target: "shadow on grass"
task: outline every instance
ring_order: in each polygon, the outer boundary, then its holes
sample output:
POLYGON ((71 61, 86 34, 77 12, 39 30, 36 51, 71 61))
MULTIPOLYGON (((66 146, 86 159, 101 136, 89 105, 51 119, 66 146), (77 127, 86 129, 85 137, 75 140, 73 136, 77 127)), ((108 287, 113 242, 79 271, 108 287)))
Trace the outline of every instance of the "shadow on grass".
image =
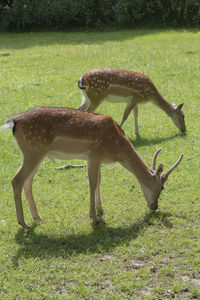
POLYGON ((88 45, 97 44, 102 44, 106 42, 113 41, 122 41, 128 39, 133 39, 139 36, 145 36, 151 34, 165 33, 165 30, 155 29, 136 29, 134 30, 114 30, 79 32, 66 32, 62 31, 54 32, 42 32, 2 33, 0 32, 2 43, 0 41, 0 50, 5 48, 14 49, 23 49, 35 46, 59 45, 67 45, 65 44, 74 45, 84 44, 88 45))
POLYGON ((179 137, 179 138, 183 138, 187 135, 185 134, 179 133, 177 134, 172 136, 166 137, 148 138, 144 138, 139 136, 138 135, 134 141, 132 138, 129 138, 129 139, 135 148, 138 148, 144 146, 149 146, 151 145, 158 144, 169 141, 173 139, 179 137))
MULTIPOLYGON (((139 28, 137 29, 118 29, 99 31, 78 31, 70 32, 66 31, 50 32, 13 32, 0 32, 1 37, 0 42, 0 51, 6 48, 13 49, 24 49, 35 46, 59 45, 67 45, 65 44, 74 45, 80 45, 102 44, 106 42, 113 41, 120 42, 129 39, 133 40, 135 38, 155 34, 166 33, 171 29, 155 29, 139 28)), ((199 31, 197 30, 183 29, 173 29, 179 33, 185 31, 195 33, 199 31)), ((134 47, 134 43, 132 46, 134 47)))
POLYGON ((82 253, 89 254, 107 252, 111 249, 123 244, 129 244, 130 241, 136 239, 142 230, 144 230, 155 223, 158 222, 168 228, 172 228, 172 225, 168 218, 172 214, 160 212, 151 212, 146 214, 143 218, 129 227, 110 227, 102 222, 95 226, 95 228, 90 234, 74 234, 58 237, 35 233, 36 224, 28 231, 24 229, 20 228, 17 233, 15 238, 17 243, 21 246, 13 260, 14 267, 18 267, 20 258, 27 259, 31 257, 39 257, 43 258, 50 257, 68 257, 82 253))

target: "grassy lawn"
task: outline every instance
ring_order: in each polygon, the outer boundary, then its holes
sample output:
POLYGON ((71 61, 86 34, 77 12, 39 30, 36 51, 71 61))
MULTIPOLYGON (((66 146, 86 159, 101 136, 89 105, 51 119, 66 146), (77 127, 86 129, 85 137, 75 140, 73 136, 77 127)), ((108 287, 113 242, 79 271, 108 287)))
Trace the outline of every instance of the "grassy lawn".
MULTIPOLYGON (((83 73, 94 68, 107 67, 116 67, 142 71, 151 78, 162 95, 171 103, 185 103, 183 108, 187 129, 187 135, 182 136, 167 115, 151 103, 139 107, 139 127, 141 138, 136 140, 132 114, 128 119, 123 129, 149 167, 156 148, 163 147, 157 162, 166 164, 166 168, 174 163, 182 151, 185 157, 180 165, 171 175, 159 200, 159 210, 153 213, 149 211, 136 179, 118 164, 102 166, 101 196, 105 213, 104 224, 93 227, 89 218, 89 192, 86 168, 57 171, 53 163, 46 158, 36 175, 33 188, 37 206, 43 220, 39 225, 32 221, 27 203, 24 200, 24 211, 27 220, 32 226, 30 231, 23 230, 17 223, 11 184, 11 180, 21 163, 21 155, 10 131, 0 133, 0 299, 196 299, 200 299, 200 196, 199 188, 200 174, 200 112, 199 108, 200 86, 200 31, 161 31, 135 30, 131 31, 76 33, 34 33, 12 34, 0 33, 0 126, 11 116, 35 106, 64 106, 77 108, 81 102, 80 93, 77 87, 77 81, 83 73)), ((124 104, 103 103, 97 112, 110 114, 117 122, 121 121, 124 104)), ((57 161, 58 167, 64 163, 57 161)))

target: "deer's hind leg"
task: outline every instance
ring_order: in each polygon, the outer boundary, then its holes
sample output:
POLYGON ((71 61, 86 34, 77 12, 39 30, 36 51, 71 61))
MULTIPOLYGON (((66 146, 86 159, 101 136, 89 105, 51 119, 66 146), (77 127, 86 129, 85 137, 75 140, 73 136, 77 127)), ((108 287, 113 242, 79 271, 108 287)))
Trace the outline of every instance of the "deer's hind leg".
POLYGON ((26 180, 24 183, 24 189, 25 193, 29 206, 32 216, 34 219, 39 221, 42 220, 42 219, 37 210, 34 199, 33 195, 32 190, 33 179, 38 168, 38 165, 33 172, 31 174, 26 180))
POLYGON ((84 90, 81 90, 81 95, 82 101, 81 105, 78 109, 82 111, 87 111, 89 107, 91 104, 91 102, 86 93, 84 90))
MULTIPOLYGON (((22 166, 12 180, 12 184, 16 209, 17 219, 18 223, 23 227, 29 227, 25 221, 24 218, 21 195, 24 184, 26 182, 25 186, 27 191, 27 185, 30 187, 31 178, 32 174, 41 161, 41 159, 36 158, 32 157, 28 157, 24 156, 24 160, 22 166), (29 181, 26 180, 30 179, 29 180, 29 181)), ((31 202, 30 198, 30 194, 29 199, 31 202)))

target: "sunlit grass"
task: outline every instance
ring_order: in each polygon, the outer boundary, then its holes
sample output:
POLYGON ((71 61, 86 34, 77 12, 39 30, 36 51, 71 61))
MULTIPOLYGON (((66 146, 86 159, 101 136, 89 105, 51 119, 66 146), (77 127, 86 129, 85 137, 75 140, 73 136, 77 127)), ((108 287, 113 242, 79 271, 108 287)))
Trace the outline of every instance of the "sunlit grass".
MULTIPOLYGON (((184 152, 184 160, 169 178, 160 199, 158 212, 150 213, 135 177, 118 165, 102 166, 101 196, 105 214, 105 223, 93 229, 89 217, 89 192, 86 168, 63 171, 56 171, 52 162, 45 160, 35 177, 34 186, 34 193, 38 209, 44 220, 29 232, 24 232, 17 224, 10 181, 21 164, 21 156, 10 132, 1 132, 0 139, 0 192, 0 254, 0 299, 46 299, 50 298, 75 299, 160 299, 166 298, 187 299, 200 297, 200 258, 199 226, 200 206, 199 186, 200 136, 199 132, 200 58, 200 33, 191 31, 160 31, 137 30, 131 31, 76 33, 46 33, 0 34, 0 124, 4 124, 10 116, 38 105, 78 107, 82 99, 76 83, 83 73, 94 68, 105 67, 116 67, 142 71, 149 75, 161 93, 169 102, 178 104, 185 102, 183 109, 186 121, 187 135, 181 136, 178 130, 167 116, 151 103, 139 107, 139 126, 141 139, 135 140, 133 116, 125 123, 124 130, 149 167, 156 148, 163 147, 158 159, 168 167, 176 161, 180 153, 184 152)), ((121 121, 124 104, 103 103, 97 112, 109 114, 117 121, 121 121)), ((25 216, 29 224, 34 224, 31 218, 27 203, 24 201, 25 216)))

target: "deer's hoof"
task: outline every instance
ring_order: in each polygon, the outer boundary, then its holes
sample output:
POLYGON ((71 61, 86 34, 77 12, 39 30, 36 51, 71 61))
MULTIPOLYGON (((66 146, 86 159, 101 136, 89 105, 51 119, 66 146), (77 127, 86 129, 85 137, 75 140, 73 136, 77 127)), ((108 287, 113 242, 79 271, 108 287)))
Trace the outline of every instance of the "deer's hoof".
POLYGON ((24 228, 26 229, 30 229, 30 226, 24 221, 19 221, 18 224, 24 228))

